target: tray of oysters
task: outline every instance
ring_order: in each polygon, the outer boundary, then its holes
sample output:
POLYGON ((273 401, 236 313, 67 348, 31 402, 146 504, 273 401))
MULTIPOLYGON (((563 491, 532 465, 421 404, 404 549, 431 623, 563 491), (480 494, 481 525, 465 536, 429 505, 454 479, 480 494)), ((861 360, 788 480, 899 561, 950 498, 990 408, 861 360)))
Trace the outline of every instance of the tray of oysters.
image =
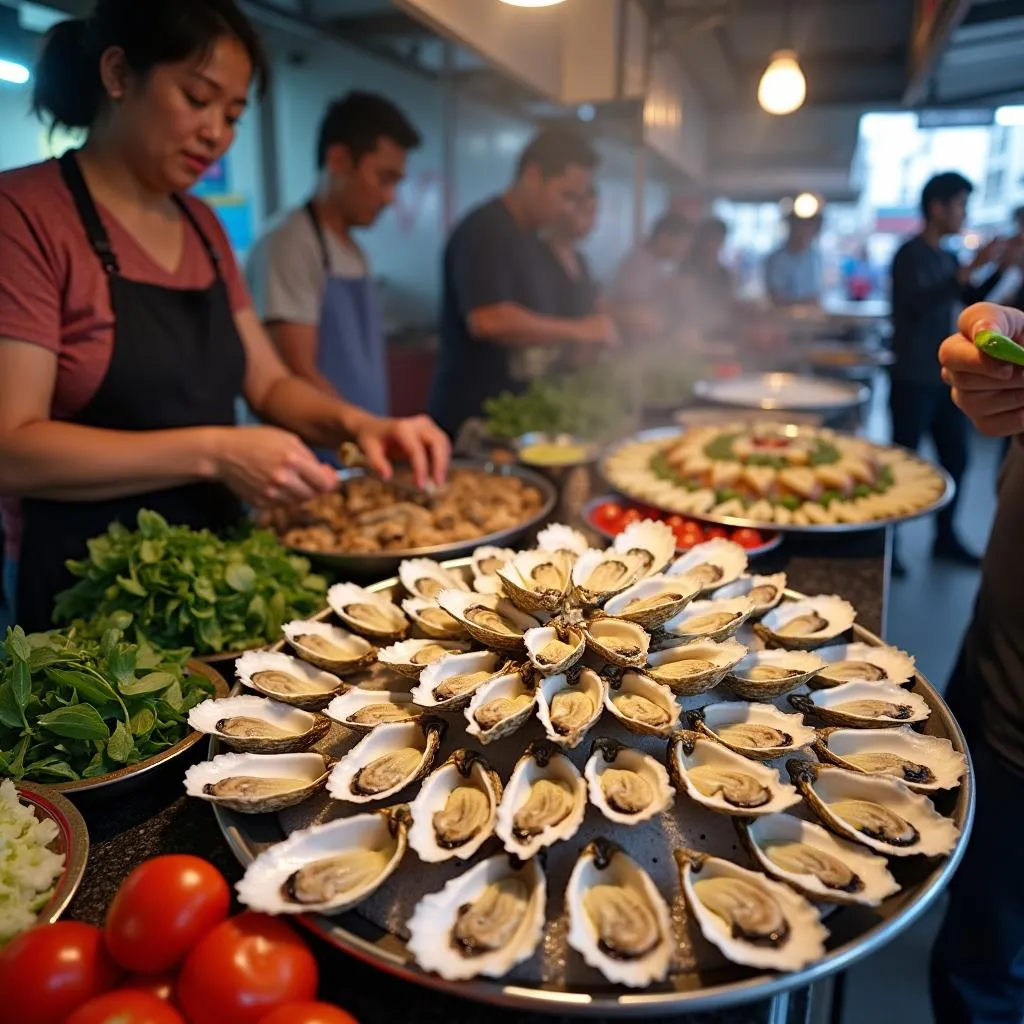
POLYGON ((962 734, 939 696, 915 669, 914 659, 856 625, 856 610, 838 595, 796 595, 783 575, 751 576, 742 547, 715 539, 676 558, 673 532, 661 522, 634 523, 604 552, 559 523, 542 530, 532 551, 480 548, 468 560, 403 562, 397 577, 366 588, 340 583, 328 592, 329 616, 286 625, 280 649, 241 656, 234 695, 194 707, 189 724, 211 735, 211 759, 188 769, 186 792, 212 802, 226 838, 246 869, 237 894, 249 908, 273 914, 298 914, 335 946, 393 974, 480 1000, 538 1011, 623 1016, 722 1008, 809 983, 884 945, 935 900, 960 860, 972 816, 973 795, 962 734))

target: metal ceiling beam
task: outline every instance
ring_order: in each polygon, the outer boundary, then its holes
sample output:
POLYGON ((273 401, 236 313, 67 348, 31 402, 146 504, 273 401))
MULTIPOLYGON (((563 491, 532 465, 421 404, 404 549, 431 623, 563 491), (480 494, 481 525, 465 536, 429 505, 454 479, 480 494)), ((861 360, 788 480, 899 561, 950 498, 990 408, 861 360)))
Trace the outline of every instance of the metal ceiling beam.
POLYGON ((914 34, 911 39, 910 77, 903 96, 903 102, 911 107, 925 100, 931 80, 942 54, 948 45, 953 33, 966 16, 975 0, 940 0, 933 22, 926 32, 922 26, 915 22, 914 34))

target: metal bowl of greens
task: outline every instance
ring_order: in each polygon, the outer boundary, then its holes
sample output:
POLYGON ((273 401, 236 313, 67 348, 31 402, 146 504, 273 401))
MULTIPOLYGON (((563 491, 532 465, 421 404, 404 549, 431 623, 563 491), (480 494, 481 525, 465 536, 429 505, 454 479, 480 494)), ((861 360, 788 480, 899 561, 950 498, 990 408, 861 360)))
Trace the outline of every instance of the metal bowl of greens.
POLYGON ((187 658, 188 651, 158 651, 149 646, 125 642, 122 632, 110 628, 98 640, 73 630, 26 635, 18 626, 9 632, 0 652, 0 774, 20 782, 42 783, 73 798, 126 793, 167 763, 186 756, 203 736, 191 730, 187 720, 190 709, 208 698, 226 696, 229 688, 223 677, 210 666, 187 658))

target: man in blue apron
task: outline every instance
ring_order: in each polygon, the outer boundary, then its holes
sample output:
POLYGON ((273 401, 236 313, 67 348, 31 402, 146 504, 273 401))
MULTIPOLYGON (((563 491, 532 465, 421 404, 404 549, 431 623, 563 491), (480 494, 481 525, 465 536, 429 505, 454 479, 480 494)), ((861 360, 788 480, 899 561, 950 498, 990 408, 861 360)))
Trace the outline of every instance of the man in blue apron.
POLYGON ((381 96, 354 91, 331 104, 320 127, 317 151, 319 181, 315 196, 304 206, 291 212, 257 243, 249 259, 247 274, 255 305, 290 369, 326 392, 336 394, 377 415, 389 414, 387 367, 380 308, 368 260, 352 236, 352 230, 369 228, 395 199, 396 189, 405 176, 407 153, 420 144, 420 136, 400 110, 381 96))

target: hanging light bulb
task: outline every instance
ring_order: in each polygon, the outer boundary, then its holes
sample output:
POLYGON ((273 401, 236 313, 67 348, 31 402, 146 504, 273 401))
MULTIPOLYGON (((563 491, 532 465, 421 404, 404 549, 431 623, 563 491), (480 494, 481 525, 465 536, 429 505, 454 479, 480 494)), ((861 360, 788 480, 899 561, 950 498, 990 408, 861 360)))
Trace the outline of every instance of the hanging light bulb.
POLYGON ((784 115, 794 112, 802 106, 806 97, 806 81, 794 51, 782 50, 775 52, 759 83, 758 100, 761 106, 766 112, 777 115, 784 115))
POLYGON ((537 8, 553 6, 565 1, 563 0, 501 0, 501 2, 512 6, 528 8, 537 8))
POLYGON ((812 193, 804 192, 797 196, 794 200, 792 206, 792 211, 798 218, 805 219, 809 219, 814 217, 819 213, 821 206, 819 198, 812 193))

